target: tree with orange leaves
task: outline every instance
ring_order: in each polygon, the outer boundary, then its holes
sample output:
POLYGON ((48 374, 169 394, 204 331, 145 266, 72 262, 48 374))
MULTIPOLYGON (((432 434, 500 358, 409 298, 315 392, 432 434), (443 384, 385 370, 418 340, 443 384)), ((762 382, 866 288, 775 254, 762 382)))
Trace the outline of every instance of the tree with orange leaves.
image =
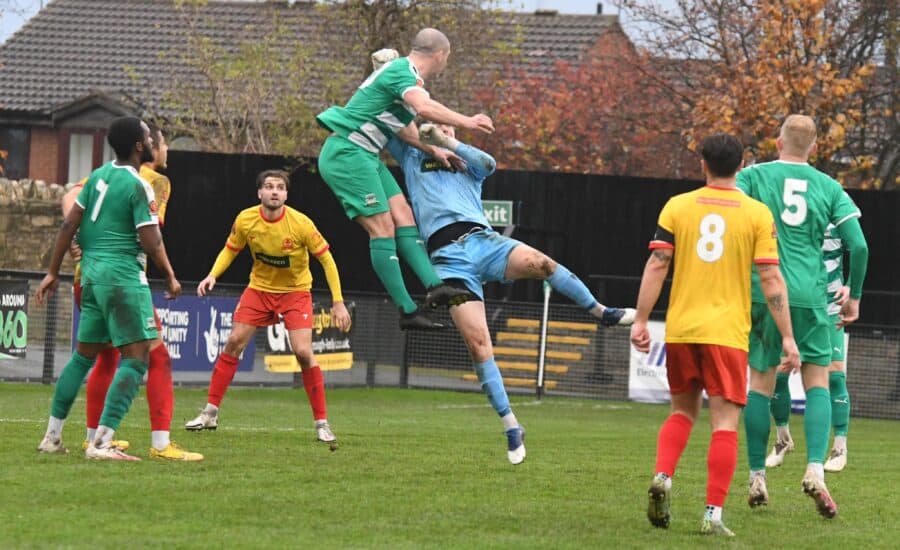
POLYGON ((724 131, 740 135, 753 158, 764 161, 775 156, 774 139, 784 115, 800 112, 815 117, 819 128, 818 153, 814 165, 848 184, 888 189, 900 185, 900 124, 898 120, 897 38, 898 30, 896 3, 867 0, 678 0, 675 11, 667 11, 652 1, 622 0, 616 3, 648 32, 643 36, 645 86, 659 88, 677 112, 687 140, 694 143, 713 132, 724 131))

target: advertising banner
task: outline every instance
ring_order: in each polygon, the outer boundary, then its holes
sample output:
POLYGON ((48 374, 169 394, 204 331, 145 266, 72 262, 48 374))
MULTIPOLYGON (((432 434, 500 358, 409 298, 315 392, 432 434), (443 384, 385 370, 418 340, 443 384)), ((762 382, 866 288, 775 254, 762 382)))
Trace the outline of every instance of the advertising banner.
MULTIPOLYGON (((312 347, 315 360, 323 371, 351 369, 353 362, 353 356, 351 344, 352 323, 350 332, 343 332, 335 326, 329 308, 314 300, 313 307, 313 320, 312 347)), ((293 353, 288 332, 282 321, 266 328, 266 354, 264 360, 268 371, 278 373, 291 373, 300 372, 300 367, 293 353)), ((345 303, 351 317, 351 322, 355 317, 355 302, 345 303)))
POLYGON ((28 296, 28 280, 15 280, 1 279, 0 284, 0 359, 24 358, 26 354, 28 318, 27 314, 28 296))
POLYGON ((669 401, 669 389, 667 379, 665 337, 665 323, 657 321, 651 321, 647 324, 651 339, 650 350, 646 355, 630 347, 629 399, 636 401, 650 403, 663 403, 669 401))
MULTIPOLYGON (((223 350, 232 326, 232 315, 240 297, 202 297, 183 295, 174 300, 167 300, 161 292, 153 292, 152 296, 154 305, 161 324, 161 335, 171 357, 173 371, 197 371, 208 372, 212 370, 219 353, 223 350)), ((252 339, 241 357, 238 366, 238 371, 249 371, 253 369, 255 344, 252 339)), ((75 344, 79 320, 79 312, 76 306, 73 310, 73 347, 75 344)))

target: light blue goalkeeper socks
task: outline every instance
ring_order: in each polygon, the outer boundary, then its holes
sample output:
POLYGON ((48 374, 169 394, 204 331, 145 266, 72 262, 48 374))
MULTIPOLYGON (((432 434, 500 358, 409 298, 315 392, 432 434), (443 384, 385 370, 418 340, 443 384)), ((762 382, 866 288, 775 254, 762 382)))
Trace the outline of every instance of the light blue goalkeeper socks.
POLYGON ((495 411, 502 417, 508 415, 511 411, 508 396, 503 383, 502 377, 493 357, 481 363, 475 363, 474 367, 483 390, 495 411))
POLYGON ((589 310, 596 306, 598 302, 583 282, 563 265, 557 264, 556 270, 553 273, 547 280, 554 290, 566 296, 579 306, 589 310))

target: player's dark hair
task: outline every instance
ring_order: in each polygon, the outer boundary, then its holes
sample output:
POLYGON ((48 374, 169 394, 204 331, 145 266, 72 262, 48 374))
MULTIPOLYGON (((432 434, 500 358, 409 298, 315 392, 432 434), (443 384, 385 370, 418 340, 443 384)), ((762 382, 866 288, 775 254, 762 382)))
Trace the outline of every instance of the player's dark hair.
POLYGON ((734 175, 740 166, 743 159, 743 147, 740 141, 734 136, 722 133, 718 133, 704 139, 701 144, 701 155, 706 164, 709 174, 716 177, 728 177, 734 175))
POLYGON ((258 174, 256 182, 258 190, 262 187, 266 178, 271 177, 282 179, 284 181, 286 189, 290 191, 290 180, 289 175, 286 171, 280 170, 273 169, 269 170, 266 170, 258 174))
POLYGON ((161 142, 162 129, 157 125, 153 123, 148 123, 150 134, 152 141, 152 145, 154 150, 158 150, 161 142))
POLYGON ((136 143, 143 142, 144 138, 141 119, 131 116, 124 116, 113 120, 108 129, 107 140, 109 144, 115 152, 118 159, 123 160, 128 158, 134 149, 136 143))

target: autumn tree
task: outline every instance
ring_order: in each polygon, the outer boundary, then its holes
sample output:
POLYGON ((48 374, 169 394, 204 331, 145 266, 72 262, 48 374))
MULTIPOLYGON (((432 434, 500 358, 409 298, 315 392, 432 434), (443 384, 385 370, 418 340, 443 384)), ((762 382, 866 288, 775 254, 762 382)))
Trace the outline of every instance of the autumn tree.
POLYGON ((315 113, 331 104, 342 104, 371 70, 369 53, 383 47, 393 47, 405 53, 416 30, 431 25, 447 33, 453 45, 450 75, 428 89, 447 104, 470 105, 469 95, 461 94, 473 72, 458 60, 474 63, 494 47, 497 32, 491 23, 503 13, 489 7, 500 2, 413 0, 349 0, 344 2, 298 3, 268 3, 252 8, 240 29, 217 19, 215 9, 205 0, 176 0, 175 5, 185 38, 184 46, 174 51, 160 52, 169 68, 161 90, 148 75, 134 74, 135 82, 147 84, 143 101, 148 111, 162 118, 171 133, 193 138, 201 149, 209 151, 282 154, 288 156, 315 156, 324 136, 315 121, 315 113))
POLYGON ((697 163, 681 143, 678 127, 666 125, 672 118, 659 108, 667 104, 640 87, 639 58, 631 43, 618 28, 603 34, 593 48, 586 52, 579 63, 557 62, 552 73, 543 75, 528 75, 523 69, 518 73, 508 73, 499 81, 482 89, 480 97, 483 102, 494 106, 496 133, 489 138, 477 138, 497 157, 500 167, 524 170, 617 174, 658 177, 684 177, 692 175, 697 163))
POLYGON ((714 131, 727 131, 741 136, 753 159, 766 160, 775 156, 774 140, 783 117, 793 112, 814 115, 819 129, 818 152, 814 165, 850 184, 889 188, 897 185, 899 137, 897 119, 897 31, 896 4, 872 0, 677 0, 675 10, 666 10, 652 1, 620 0, 616 3, 645 31, 640 42, 645 52, 642 65, 642 87, 659 89, 661 98, 667 98, 689 144, 714 131))

